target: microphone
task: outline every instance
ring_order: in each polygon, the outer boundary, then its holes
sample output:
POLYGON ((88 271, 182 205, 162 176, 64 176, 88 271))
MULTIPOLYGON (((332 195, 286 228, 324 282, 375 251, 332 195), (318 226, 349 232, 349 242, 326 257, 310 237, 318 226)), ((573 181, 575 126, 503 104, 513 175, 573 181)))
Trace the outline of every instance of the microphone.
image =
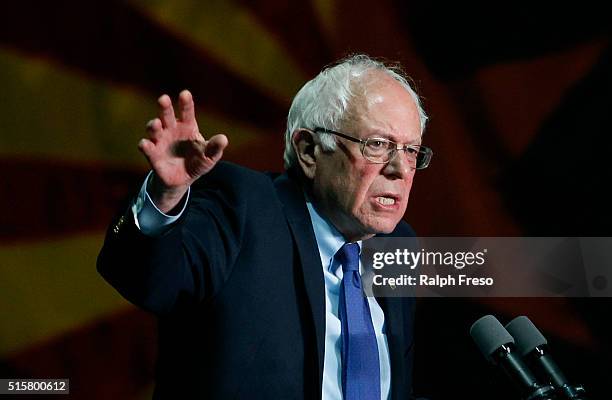
POLYGON ((507 330, 515 339, 518 352, 543 373, 558 390, 564 398, 572 400, 582 400, 586 399, 586 394, 585 389, 581 386, 574 386, 570 385, 567 379, 550 355, 547 341, 534 324, 526 316, 519 316, 506 325, 507 330))
POLYGON ((549 385, 544 385, 540 384, 521 358, 515 353, 514 339, 510 334, 494 316, 487 315, 477 320, 472 326, 470 330, 470 334, 477 346, 488 361, 494 365, 499 366, 519 389, 526 400, 542 400, 546 399, 551 400, 555 399, 554 388, 549 385))

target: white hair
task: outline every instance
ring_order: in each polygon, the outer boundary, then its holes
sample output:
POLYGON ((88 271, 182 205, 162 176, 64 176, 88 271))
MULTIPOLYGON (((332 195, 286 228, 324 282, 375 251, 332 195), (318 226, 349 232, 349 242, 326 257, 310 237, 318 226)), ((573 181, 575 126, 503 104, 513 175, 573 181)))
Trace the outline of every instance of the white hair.
MULTIPOLYGON (((295 96, 288 113, 285 140, 284 165, 287 170, 297 163, 297 157, 292 144, 292 136, 295 131, 301 128, 311 129, 320 128, 335 130, 339 130, 345 121, 347 108, 355 95, 355 83, 361 82, 368 72, 375 71, 383 72, 397 81, 405 88, 414 100, 419 113, 422 136, 428 118, 422 107, 419 96, 411 86, 403 70, 398 66, 388 65, 363 54, 358 54, 347 57, 335 65, 325 68, 314 78, 306 83, 295 96)), ((319 136, 324 150, 332 151, 336 146, 335 136, 323 133, 319 136)))

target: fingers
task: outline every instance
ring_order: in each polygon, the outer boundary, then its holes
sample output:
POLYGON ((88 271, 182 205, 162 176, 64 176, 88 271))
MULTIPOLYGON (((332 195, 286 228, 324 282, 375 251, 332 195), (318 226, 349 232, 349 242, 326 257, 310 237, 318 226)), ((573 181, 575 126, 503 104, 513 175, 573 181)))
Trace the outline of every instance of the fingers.
POLYGON ((162 124, 160 119, 158 117, 147 122, 146 127, 147 131, 149 132, 156 131, 161 131, 162 129, 162 124))
POLYGON ((160 119, 159 118, 155 118, 155 119, 149 121, 146 125, 146 131, 149 135, 149 139, 155 143, 162 137, 162 123, 160 119))
POLYGON ((223 134, 217 134, 209 139, 206 143, 206 146, 204 152, 206 157, 209 158, 215 162, 220 159, 222 155, 224 150, 228 144, 228 138, 223 134))
POLYGON ((188 123, 195 122, 195 115, 193 98, 191 94, 188 90, 183 90, 179 95, 180 118, 182 122, 186 122, 188 123))
POLYGON ((162 123, 162 126, 166 128, 172 128, 176 126, 176 119, 171 100, 168 95, 165 94, 158 98, 159 110, 159 117, 162 123))
POLYGON ((144 138, 139 141, 138 145, 138 149, 142 152, 150 163, 151 163, 151 159, 154 155, 155 149, 155 144, 151 141, 147 139, 144 138))

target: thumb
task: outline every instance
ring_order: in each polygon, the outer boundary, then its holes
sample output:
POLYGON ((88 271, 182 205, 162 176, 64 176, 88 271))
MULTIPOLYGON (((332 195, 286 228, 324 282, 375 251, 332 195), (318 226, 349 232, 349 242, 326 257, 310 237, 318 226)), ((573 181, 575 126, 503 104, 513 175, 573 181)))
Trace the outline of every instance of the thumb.
POLYGON ((222 155, 224 150, 228 144, 228 138, 223 134, 217 134, 209 139, 206 143, 206 146, 204 152, 206 157, 211 159, 216 162, 222 155))

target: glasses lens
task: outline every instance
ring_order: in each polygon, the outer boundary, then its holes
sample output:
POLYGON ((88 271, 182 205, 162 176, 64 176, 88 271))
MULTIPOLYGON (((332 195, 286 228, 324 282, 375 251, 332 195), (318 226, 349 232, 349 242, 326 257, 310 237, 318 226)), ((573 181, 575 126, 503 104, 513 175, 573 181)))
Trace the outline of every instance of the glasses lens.
MULTIPOLYGON (((365 158, 374 163, 387 163, 397 154, 397 148, 395 143, 385 139, 379 138, 369 138, 364 142, 362 151, 365 158)), ((404 148, 408 159, 415 170, 427 168, 431 160, 433 153, 430 148, 423 146, 408 146, 404 148)))
POLYGON ((363 154, 365 158, 373 162, 378 163, 385 163, 389 161, 391 155, 394 151, 394 147, 392 146, 391 142, 385 139, 376 138, 372 138, 366 140, 363 146, 363 154))
POLYGON ((413 168, 418 169, 422 169, 426 168, 429 164, 431 159, 432 153, 431 149, 424 146, 408 146, 404 148, 408 159, 413 167, 413 168))
POLYGON ((431 160, 433 153, 431 149, 427 147, 423 146, 421 146, 418 151, 418 153, 416 157, 416 169, 423 169, 427 168, 431 160))

